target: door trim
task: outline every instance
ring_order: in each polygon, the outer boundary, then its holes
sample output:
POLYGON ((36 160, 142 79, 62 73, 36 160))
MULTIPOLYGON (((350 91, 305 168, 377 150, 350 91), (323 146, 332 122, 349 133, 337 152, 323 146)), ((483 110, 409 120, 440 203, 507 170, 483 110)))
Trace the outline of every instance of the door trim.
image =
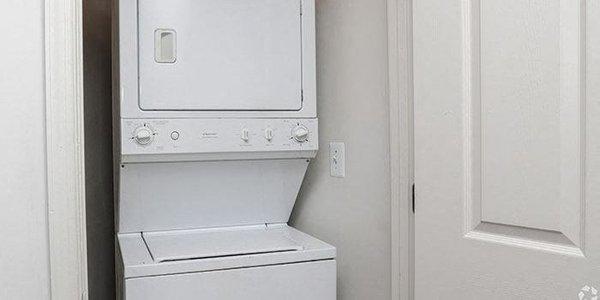
POLYGON ((412 203, 413 165, 413 97, 412 60, 412 0, 387 0, 388 44, 388 55, 390 123, 390 166, 391 200, 391 268, 392 288, 391 293, 392 299, 414 299, 414 217, 412 203))
POLYGON ((84 133, 83 120, 83 72, 82 49, 82 0, 45 0, 45 68, 47 184, 49 253, 50 269, 50 290, 52 299, 87 299, 87 257, 85 215, 84 133))

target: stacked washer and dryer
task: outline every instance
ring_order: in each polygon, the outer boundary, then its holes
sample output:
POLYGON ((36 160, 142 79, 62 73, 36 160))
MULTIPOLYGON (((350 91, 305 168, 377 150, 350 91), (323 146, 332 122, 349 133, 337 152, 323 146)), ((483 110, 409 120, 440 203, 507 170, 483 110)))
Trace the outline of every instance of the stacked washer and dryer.
POLYGON ((116 216, 117 261, 119 297, 126 300, 188 299, 336 299, 336 248, 286 225, 310 160, 318 150, 318 124, 316 115, 315 42, 315 0, 115 0, 115 86, 116 216))

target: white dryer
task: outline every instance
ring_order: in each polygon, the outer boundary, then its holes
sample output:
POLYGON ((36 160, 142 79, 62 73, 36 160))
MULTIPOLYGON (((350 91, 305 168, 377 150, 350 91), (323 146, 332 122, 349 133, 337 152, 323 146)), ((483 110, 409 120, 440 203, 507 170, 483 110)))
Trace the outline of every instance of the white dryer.
POLYGON ((286 225, 310 160, 318 151, 318 122, 316 115, 314 0, 115 0, 114 53, 116 188, 116 242, 119 297, 127 300, 188 299, 336 299, 336 248, 286 225))

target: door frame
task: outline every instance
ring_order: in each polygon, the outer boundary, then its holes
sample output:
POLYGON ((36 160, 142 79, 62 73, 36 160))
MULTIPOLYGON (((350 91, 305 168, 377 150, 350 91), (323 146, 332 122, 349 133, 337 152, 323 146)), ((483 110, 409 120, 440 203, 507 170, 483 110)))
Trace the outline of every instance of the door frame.
POLYGON ((413 88, 412 65, 412 0, 387 0, 388 46, 388 83, 390 115, 390 165, 391 211, 391 274, 392 288, 391 293, 392 299, 414 299, 414 230, 413 195, 414 171, 413 148, 413 88))
POLYGON ((52 299, 87 299, 87 256, 85 210, 84 136, 83 115, 82 5, 81 0, 45 0, 45 18, 44 22, 45 46, 45 71, 46 131, 47 199, 50 279, 50 293, 52 299))

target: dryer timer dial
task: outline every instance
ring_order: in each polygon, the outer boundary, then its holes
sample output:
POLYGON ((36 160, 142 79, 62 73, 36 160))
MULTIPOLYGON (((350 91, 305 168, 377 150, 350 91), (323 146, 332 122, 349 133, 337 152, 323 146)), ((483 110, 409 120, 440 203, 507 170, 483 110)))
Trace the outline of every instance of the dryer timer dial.
POLYGON ((292 137, 298 142, 303 143, 301 142, 306 142, 308 139, 309 134, 309 130, 306 126, 302 125, 297 125, 292 131, 292 137))
POLYGON ((147 145, 151 143, 154 137, 154 133, 151 129, 146 126, 140 126, 134 131, 134 135, 133 139, 140 145, 147 145))

